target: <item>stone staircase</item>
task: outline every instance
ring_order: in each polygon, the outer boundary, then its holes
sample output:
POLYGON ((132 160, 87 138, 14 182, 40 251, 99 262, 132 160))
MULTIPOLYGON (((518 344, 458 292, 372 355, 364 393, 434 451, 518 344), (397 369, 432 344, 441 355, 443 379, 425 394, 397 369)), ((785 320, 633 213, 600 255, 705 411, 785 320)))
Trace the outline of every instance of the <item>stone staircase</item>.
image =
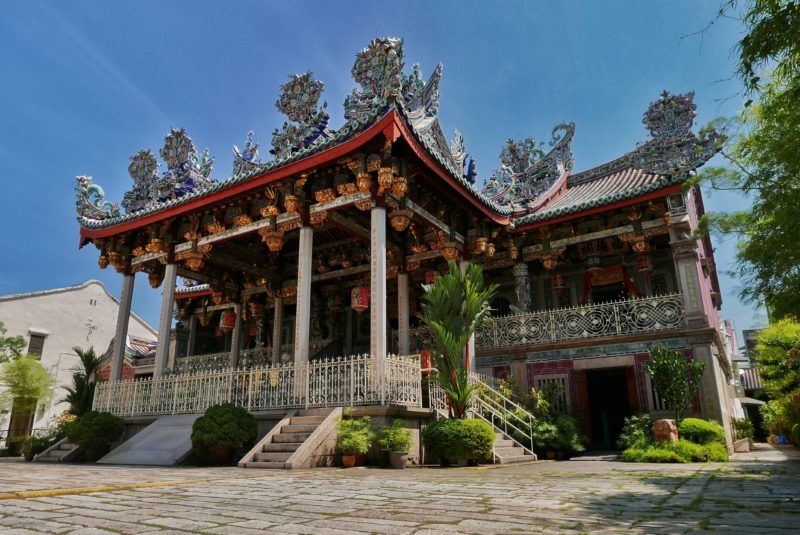
POLYGON ((34 458, 34 462, 64 462, 75 458, 80 452, 80 446, 72 443, 66 438, 64 438, 34 458))
POLYGON ((533 461, 537 460, 537 456, 530 453, 518 445, 510 438, 502 432, 496 430, 494 447, 495 461, 499 464, 507 464, 533 461))
POLYGON ((313 457, 327 456, 327 453, 318 451, 330 437, 331 426, 335 431, 335 420, 332 415, 341 412, 328 409, 306 409, 297 411, 297 415, 289 415, 278 423, 238 464, 239 467, 252 468, 283 469, 306 467, 332 462, 332 455, 330 460, 315 461, 313 457))

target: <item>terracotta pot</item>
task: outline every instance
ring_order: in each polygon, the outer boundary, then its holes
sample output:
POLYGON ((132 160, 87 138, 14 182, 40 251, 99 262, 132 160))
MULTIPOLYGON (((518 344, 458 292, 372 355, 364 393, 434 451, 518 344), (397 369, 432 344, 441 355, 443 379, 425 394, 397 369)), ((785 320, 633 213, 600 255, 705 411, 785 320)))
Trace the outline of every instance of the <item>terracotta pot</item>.
POLYGON ((408 452, 390 452, 389 456, 390 466, 394 469, 405 469, 409 456, 408 452))
POLYGON ((343 455, 342 458, 342 462, 345 468, 352 468, 356 463, 356 455, 343 455))

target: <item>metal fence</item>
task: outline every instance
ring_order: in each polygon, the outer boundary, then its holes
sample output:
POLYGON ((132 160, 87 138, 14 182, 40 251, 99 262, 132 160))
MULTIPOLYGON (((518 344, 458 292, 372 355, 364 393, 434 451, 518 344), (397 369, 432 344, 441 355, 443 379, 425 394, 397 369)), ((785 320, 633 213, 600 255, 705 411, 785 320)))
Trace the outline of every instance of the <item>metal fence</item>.
POLYGON ((420 407, 422 402, 421 383, 418 358, 392 355, 382 358, 360 355, 318 361, 298 366, 294 364, 175 374, 156 379, 101 383, 96 388, 93 409, 121 416, 133 416, 199 413, 216 404, 231 403, 251 411, 279 409, 387 404, 420 407))

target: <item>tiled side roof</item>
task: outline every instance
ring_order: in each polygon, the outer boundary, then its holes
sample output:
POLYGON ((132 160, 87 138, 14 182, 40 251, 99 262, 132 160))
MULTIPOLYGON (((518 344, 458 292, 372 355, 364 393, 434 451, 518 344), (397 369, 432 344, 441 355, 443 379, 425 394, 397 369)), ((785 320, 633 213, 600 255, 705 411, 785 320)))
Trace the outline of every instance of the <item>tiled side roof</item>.
POLYGON ((532 223, 608 204, 642 195, 681 182, 685 179, 685 175, 678 175, 670 177, 648 172, 641 169, 629 167, 592 180, 578 181, 569 185, 568 190, 564 194, 534 213, 523 216, 515 221, 517 225, 532 223))
POLYGON ((191 294, 203 292, 208 291, 211 287, 207 284, 199 284, 191 286, 176 286, 175 293, 179 295, 186 294, 191 294))

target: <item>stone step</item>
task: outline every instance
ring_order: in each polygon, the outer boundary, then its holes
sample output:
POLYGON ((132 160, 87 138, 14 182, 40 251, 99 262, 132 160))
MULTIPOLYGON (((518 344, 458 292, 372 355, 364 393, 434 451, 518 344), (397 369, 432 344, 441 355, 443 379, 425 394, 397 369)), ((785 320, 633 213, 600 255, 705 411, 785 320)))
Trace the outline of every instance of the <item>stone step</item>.
POLYGON ((76 446, 71 443, 67 442, 65 443, 59 444, 58 448, 57 449, 66 451, 70 451, 74 449, 76 446))
POLYGON ((505 437, 504 433, 500 432, 495 432, 495 440, 504 440, 505 438, 505 437))
POLYGON ((510 447, 495 448, 495 454, 503 457, 508 456, 512 456, 525 455, 525 452, 523 448, 516 446, 510 447))
POLYGON ((494 444, 495 448, 495 449, 507 447, 514 447, 514 441, 510 439, 496 439, 494 444))
POLYGON ((275 435, 272 438, 273 443, 302 443, 312 434, 309 432, 305 433, 283 433, 275 435))
POLYGON ((311 433, 318 427, 318 424, 300 424, 298 425, 292 424, 288 425, 281 426, 280 434, 284 434, 311 433))
POLYGON ((290 443, 272 443, 263 445, 263 452, 293 452, 297 450, 303 443, 290 443))
POLYGON ((282 463, 288 460, 291 456, 293 452, 266 452, 262 453, 254 453, 254 461, 259 462, 280 462, 282 463))
POLYGON ((517 456, 501 457, 499 459, 500 464, 509 464, 513 463, 526 462, 535 460, 534 456, 528 455, 515 455, 517 456))
POLYGON ((325 420, 325 416, 293 416, 290 420, 290 425, 319 425, 325 420))
POLYGON ((247 468, 277 469, 285 469, 285 462, 272 462, 254 461, 252 462, 248 462, 243 465, 247 468))
POLYGON ((310 409, 302 409, 298 411, 298 416, 321 416, 326 417, 331 413, 332 409, 328 408, 312 408, 310 409))

